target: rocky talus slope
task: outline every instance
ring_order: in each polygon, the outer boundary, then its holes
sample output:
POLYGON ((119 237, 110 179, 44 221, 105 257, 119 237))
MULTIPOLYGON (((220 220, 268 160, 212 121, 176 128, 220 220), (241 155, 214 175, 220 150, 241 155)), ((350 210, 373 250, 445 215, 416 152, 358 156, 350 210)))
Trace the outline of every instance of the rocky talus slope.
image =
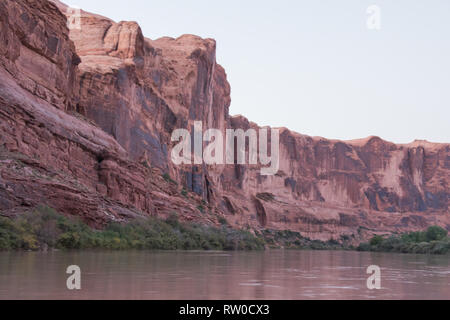
POLYGON ((262 176, 257 165, 175 166, 171 160, 171 133, 178 128, 191 128, 195 121, 202 121, 204 128, 231 129, 259 128, 241 116, 229 116, 230 90, 225 71, 216 61, 214 40, 191 35, 153 40, 144 37, 136 22, 115 22, 107 18, 82 11, 78 28, 67 28, 67 18, 73 18, 69 9, 59 1, 35 0, 1 0, 0 7, 0 210, 3 215, 12 216, 38 204, 46 204, 65 214, 80 216, 96 228, 112 221, 124 221, 136 216, 149 215, 164 217, 176 213, 184 220, 215 224, 224 218, 235 228, 293 230, 313 239, 323 240, 349 238, 358 241, 376 233, 388 233, 422 229, 432 224, 440 225, 450 230, 450 145, 416 141, 407 145, 397 145, 375 137, 352 141, 338 141, 306 136, 280 127, 280 170, 275 176, 262 176))

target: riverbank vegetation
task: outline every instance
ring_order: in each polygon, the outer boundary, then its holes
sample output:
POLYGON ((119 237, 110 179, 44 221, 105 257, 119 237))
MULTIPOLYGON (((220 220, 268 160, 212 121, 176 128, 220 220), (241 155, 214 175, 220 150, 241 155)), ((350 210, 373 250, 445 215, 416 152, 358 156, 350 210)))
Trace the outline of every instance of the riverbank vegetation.
POLYGON ((354 250, 355 248, 349 244, 347 240, 343 239, 342 238, 340 242, 336 240, 323 241, 317 240, 312 240, 308 238, 303 236, 298 232, 287 230, 271 230, 267 229, 260 232, 257 232, 257 236, 263 239, 267 247, 272 248, 280 248, 298 250, 354 250))
POLYGON ((222 227, 209 226, 191 223, 180 223, 175 214, 165 220, 148 217, 131 221, 127 223, 114 223, 101 230, 93 229, 79 219, 66 217, 47 207, 41 206, 13 219, 0 216, 0 250, 26 250, 35 251, 51 249, 103 249, 120 250, 133 249, 156 250, 263 250, 267 248, 305 249, 316 250, 330 250, 343 249, 343 245, 335 241, 324 242, 311 240, 302 236, 299 232, 287 231, 265 230, 253 232, 246 230, 237 230, 230 227, 224 218, 219 218, 222 227))
POLYGON ((66 217, 47 207, 41 206, 13 219, 0 216, 0 251, 21 250, 37 251, 51 249, 102 249, 121 250, 132 249, 155 250, 263 250, 267 248, 277 248, 311 250, 348 250, 409 253, 440 254, 450 253, 450 239, 446 230, 442 228, 434 226, 422 232, 414 232, 386 237, 378 236, 373 237, 369 242, 360 244, 356 249, 348 239, 324 241, 312 240, 303 236, 297 232, 285 230, 263 230, 252 232, 245 230, 238 230, 231 228, 223 218, 220 227, 180 222, 175 214, 165 220, 148 217, 131 221, 127 223, 113 223, 100 230, 93 229, 79 219, 66 217))
POLYGON ((115 250, 130 249, 169 250, 264 250, 264 241, 247 231, 235 230, 224 226, 220 228, 195 224, 180 223, 174 214, 166 220, 152 218, 138 219, 125 224, 114 223, 109 225, 104 230, 94 230, 84 223, 77 219, 69 218, 59 214, 50 208, 42 206, 13 219, 0 216, 0 250, 35 250, 58 249, 111 249, 115 250))
POLYGON ((383 237, 379 235, 373 237, 369 242, 360 244, 357 250, 362 251, 389 252, 405 253, 428 254, 445 254, 450 253, 450 238, 446 229, 436 226, 431 226, 426 231, 418 232, 412 232, 398 235, 394 235, 387 237, 383 237))

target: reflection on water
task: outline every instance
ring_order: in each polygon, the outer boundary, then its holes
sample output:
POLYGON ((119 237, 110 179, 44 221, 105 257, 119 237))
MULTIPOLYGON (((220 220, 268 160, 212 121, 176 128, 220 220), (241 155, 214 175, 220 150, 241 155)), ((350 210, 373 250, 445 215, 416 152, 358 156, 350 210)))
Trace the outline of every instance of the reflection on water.
POLYGON ((0 253, 0 299, 187 299, 191 300, 210 299, 405 299, 450 299, 450 256, 411 255, 333 251, 293 251, 271 250, 263 252, 143 252, 137 251, 115 252, 93 251, 36 253, 32 252, 0 253), (79 265, 82 272, 82 291, 69 291, 66 287, 66 268, 70 265, 79 265), (366 286, 366 268, 371 265, 381 266, 381 290, 368 290, 366 286))

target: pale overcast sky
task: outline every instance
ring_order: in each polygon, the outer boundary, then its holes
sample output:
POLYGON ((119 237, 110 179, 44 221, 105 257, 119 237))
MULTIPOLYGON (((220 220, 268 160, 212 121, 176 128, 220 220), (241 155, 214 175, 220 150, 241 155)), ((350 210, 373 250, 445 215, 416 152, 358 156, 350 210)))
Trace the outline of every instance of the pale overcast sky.
POLYGON ((437 142, 450 142, 450 0, 276 0, 270 1, 254 0, 71 0, 65 2, 108 17, 116 21, 133 20, 139 23, 146 37, 154 39, 164 36, 177 37, 186 33, 217 39, 217 60, 226 70, 232 89, 231 114, 241 114, 261 125, 284 126, 304 134, 341 139, 353 139, 375 135, 394 142, 403 143, 421 139, 437 142), (368 5, 377 5, 381 10, 381 31, 369 30, 366 25, 368 5))

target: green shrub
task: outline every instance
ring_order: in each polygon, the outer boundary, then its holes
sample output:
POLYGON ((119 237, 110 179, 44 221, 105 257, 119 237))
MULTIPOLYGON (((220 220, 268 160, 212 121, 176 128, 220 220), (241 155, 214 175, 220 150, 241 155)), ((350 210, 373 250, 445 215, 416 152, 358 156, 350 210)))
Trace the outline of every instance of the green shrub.
POLYGON ((428 228, 426 232, 426 237, 427 241, 438 241, 443 239, 447 237, 448 231, 438 226, 432 226, 428 228))
POLYGON ((412 242, 417 243, 426 241, 426 234, 423 232, 409 232, 411 233, 406 233, 401 236, 403 242, 412 242))
POLYGON ((371 251, 371 245, 368 243, 362 243, 357 247, 357 251, 371 251))
POLYGON ((384 238, 378 235, 375 235, 372 239, 371 237, 370 244, 372 246, 376 246, 382 243, 384 239, 382 239, 384 238))

